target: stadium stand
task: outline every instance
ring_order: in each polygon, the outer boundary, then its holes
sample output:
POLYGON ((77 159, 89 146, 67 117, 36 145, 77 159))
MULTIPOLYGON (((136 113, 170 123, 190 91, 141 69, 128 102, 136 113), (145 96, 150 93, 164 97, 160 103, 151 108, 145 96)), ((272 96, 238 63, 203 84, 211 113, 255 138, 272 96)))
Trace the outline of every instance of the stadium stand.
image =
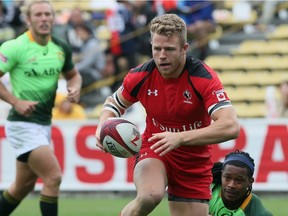
POLYGON ((271 85, 277 85, 283 81, 284 80, 288 80, 288 74, 286 70, 275 70, 271 71, 267 70, 259 70, 243 71, 239 70, 237 71, 226 71, 219 73, 219 76, 224 86, 263 86, 263 87, 271 85))
MULTIPOLYGON (((220 45, 218 50, 212 50, 209 56, 203 61, 217 71, 219 76, 222 81, 223 85, 236 109, 237 113, 240 118, 260 118, 267 117, 267 109, 266 105, 267 89, 272 86, 277 87, 284 80, 288 80, 288 44, 287 40, 288 36, 288 29, 287 20, 281 20, 277 13, 280 13, 280 10, 287 10, 288 5, 280 2, 275 11, 275 19, 272 23, 272 27, 262 29, 258 29, 257 23, 260 15, 259 8, 251 7, 251 14, 258 10, 258 16, 246 23, 241 24, 225 21, 219 21, 218 24, 222 26, 223 33, 219 41, 220 45)), ((237 1, 225 1, 224 8, 231 12, 234 6, 237 1)))
POLYGON ((275 39, 287 39, 288 37, 288 24, 282 24, 280 25, 271 33, 267 35, 268 39, 272 40, 275 39))
MULTIPOLYGON (((215 10, 214 14, 216 22, 216 31, 207 38, 203 39, 203 43, 211 43, 208 57, 203 61, 217 71, 230 97, 231 101, 235 104, 239 117, 247 118, 254 117, 265 117, 265 113, 263 107, 265 108, 265 88, 271 85, 276 86, 282 81, 288 78, 287 72, 288 68, 288 29, 287 20, 280 20, 277 15, 288 9, 288 2, 280 2, 274 11, 277 21, 272 24, 273 28, 264 28, 264 31, 257 29, 257 24, 261 15, 261 3, 249 1, 245 2, 240 0, 231 1, 227 0, 221 2, 220 6, 215 10), (248 114, 247 109, 251 110, 248 114)), ((104 13, 104 9, 96 8, 95 4, 89 1, 52 0, 53 5, 58 13, 63 12, 61 19, 65 20, 65 11, 77 7, 88 12, 92 22, 95 22, 97 27, 96 35, 100 39, 103 49, 108 48, 111 35, 111 31, 107 28, 104 13)), ((121 74, 112 76, 95 83, 82 90, 81 94, 85 94, 90 91, 113 83, 117 80, 121 80, 125 74, 121 74)), ((123 38, 137 37, 148 30, 143 27, 143 31, 139 29, 123 38)), ((61 24, 59 28, 61 32, 61 24)))
POLYGON ((278 40, 247 40, 241 43, 239 47, 233 51, 233 55, 256 55, 273 54, 284 55, 288 54, 288 41, 284 40, 276 39, 278 40))
POLYGON ((251 103, 241 102, 235 102, 237 103, 233 103, 233 105, 235 108, 238 116, 242 118, 263 118, 265 115, 266 117, 267 110, 266 105, 262 102, 255 102, 251 103))

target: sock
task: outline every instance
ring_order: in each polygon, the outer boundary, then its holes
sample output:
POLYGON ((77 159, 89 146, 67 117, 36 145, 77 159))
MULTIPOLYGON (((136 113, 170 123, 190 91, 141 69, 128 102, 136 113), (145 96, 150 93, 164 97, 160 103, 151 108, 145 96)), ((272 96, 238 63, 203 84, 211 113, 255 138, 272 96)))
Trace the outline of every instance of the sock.
POLYGON ((42 216, 57 216, 58 214, 58 197, 52 197, 46 196, 42 194, 41 193, 40 202, 40 207, 42 216))
POLYGON ((5 192, 4 190, 0 199, 0 215, 3 216, 7 216, 11 214, 16 208, 19 205, 20 201, 12 197, 6 189, 5 192))

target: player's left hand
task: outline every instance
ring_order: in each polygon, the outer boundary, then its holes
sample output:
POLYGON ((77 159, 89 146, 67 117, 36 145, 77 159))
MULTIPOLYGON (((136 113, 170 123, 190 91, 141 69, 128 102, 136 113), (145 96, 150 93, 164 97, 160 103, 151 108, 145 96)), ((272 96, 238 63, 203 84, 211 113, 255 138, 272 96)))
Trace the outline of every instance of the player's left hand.
POLYGON ((174 149, 178 148, 181 145, 182 141, 182 135, 179 133, 168 132, 165 132, 161 133, 157 133, 151 135, 153 136, 148 139, 149 143, 150 142, 156 141, 156 143, 151 146, 150 148, 152 151, 153 149, 155 153, 161 153, 158 155, 162 156, 174 149))
POLYGON ((97 129, 95 134, 96 140, 96 146, 103 152, 107 153, 107 151, 104 147, 100 140, 100 135, 101 127, 98 123, 97 129))
POLYGON ((80 89, 72 87, 68 87, 67 89, 68 93, 67 98, 70 102, 75 103, 77 103, 79 101, 80 95, 80 89))

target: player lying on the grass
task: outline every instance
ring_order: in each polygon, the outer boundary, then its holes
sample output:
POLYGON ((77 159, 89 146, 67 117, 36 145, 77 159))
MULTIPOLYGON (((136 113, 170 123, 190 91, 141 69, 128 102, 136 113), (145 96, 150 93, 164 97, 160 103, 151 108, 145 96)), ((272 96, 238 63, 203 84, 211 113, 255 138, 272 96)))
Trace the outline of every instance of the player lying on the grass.
POLYGON ((254 181, 253 175, 255 166, 254 161, 247 152, 237 150, 226 155, 224 162, 218 162, 214 164, 212 171, 213 176, 212 193, 212 198, 209 204, 209 211, 210 215, 215 216, 229 215, 234 216, 273 216, 270 212, 264 208, 260 199, 256 195, 252 193, 252 185, 254 181))

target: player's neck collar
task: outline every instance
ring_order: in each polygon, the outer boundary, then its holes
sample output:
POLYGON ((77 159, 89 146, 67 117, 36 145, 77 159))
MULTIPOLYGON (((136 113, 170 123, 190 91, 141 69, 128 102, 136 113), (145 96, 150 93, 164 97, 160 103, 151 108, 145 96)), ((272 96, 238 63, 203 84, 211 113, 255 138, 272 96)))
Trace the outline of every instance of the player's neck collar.
MULTIPOLYGON (((29 30, 26 32, 28 37, 31 42, 35 42, 39 44, 35 39, 33 36, 32 32, 29 30)), ((48 43, 51 39, 51 36, 49 36, 48 41, 48 43)))

